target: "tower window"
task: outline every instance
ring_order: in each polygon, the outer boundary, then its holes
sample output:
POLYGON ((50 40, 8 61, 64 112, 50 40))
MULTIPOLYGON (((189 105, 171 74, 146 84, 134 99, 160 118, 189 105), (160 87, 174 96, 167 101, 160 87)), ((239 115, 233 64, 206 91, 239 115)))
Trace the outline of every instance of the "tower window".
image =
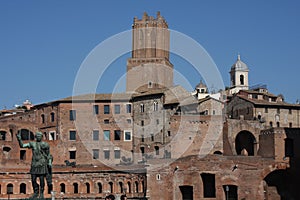
POLYGON ((144 104, 141 104, 140 107, 140 112, 143 113, 144 111, 144 104))
POLYGON ((52 112, 50 115, 51 119, 51 122, 54 122, 55 120, 55 113, 52 112))
POLYGON ((244 75, 240 75, 240 84, 243 85, 244 85, 244 75))
POLYGON ((158 110, 158 102, 155 101, 153 105, 154 106, 153 110, 156 111, 158 110))

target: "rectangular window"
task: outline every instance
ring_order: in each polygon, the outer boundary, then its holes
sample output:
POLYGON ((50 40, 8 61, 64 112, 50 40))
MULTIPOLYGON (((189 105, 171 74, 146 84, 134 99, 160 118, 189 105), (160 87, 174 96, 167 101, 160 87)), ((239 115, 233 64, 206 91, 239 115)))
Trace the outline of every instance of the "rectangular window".
POLYGON ((131 119, 127 119, 127 123, 130 124, 131 124, 131 119))
POLYGON ((97 105, 93 105, 93 114, 98 115, 99 113, 99 106, 97 105))
POLYGON ((116 114, 120 114, 120 105, 114 105, 114 113, 116 114))
POLYGON ((26 150, 21 150, 20 153, 20 160, 26 160, 26 150))
POLYGON ((289 114, 292 114, 292 109, 289 109, 289 114))
POLYGON ((141 142, 144 142, 144 135, 141 135, 141 142))
POLYGON ((69 132, 69 140, 76 140, 76 131, 72 130, 70 131, 69 132))
POLYGON ((277 113, 280 114, 280 108, 277 108, 277 113))
POLYGON ((105 159, 109 160, 110 158, 110 151, 108 150, 104 150, 104 159, 105 159))
POLYGON ((154 141, 154 134, 151 134, 151 141, 154 141))
POLYGON ((50 133, 49 131, 49 140, 56 140, 56 132, 55 131, 51 131, 50 133))
POLYGON ((76 159, 76 151, 69 151, 69 159, 76 159))
POLYGON ((141 121, 141 126, 144 126, 144 120, 141 121))
POLYGON ((126 104, 126 113, 131 113, 131 104, 126 104))
POLYGON ((104 114, 109 114, 110 112, 110 106, 108 105, 104 105, 104 114))
POLYGON ((94 141, 98 141, 99 139, 99 130, 93 130, 93 139, 94 141))
POLYGON ((96 149, 91 150, 93 151, 93 159, 99 159, 99 151, 100 150, 96 149))
POLYGON ((171 135, 171 131, 168 131, 168 137, 172 136, 171 135))
POLYGON ((121 138, 121 131, 119 130, 115 130, 114 133, 114 140, 120 140, 121 138))
POLYGON ((131 131, 126 131, 125 129, 124 134, 124 141, 131 141, 131 131))
POLYGON ((108 130, 104 130, 103 134, 104 132, 104 139, 105 141, 109 141, 110 139, 110 131, 108 130))
POLYGON ((203 184, 203 197, 206 198, 215 198, 216 196, 215 178, 215 175, 214 174, 202 173, 201 176, 203 184))
POLYGON ((120 159, 121 155, 120 150, 114 150, 114 153, 115 159, 120 159))
POLYGON ((104 124, 109 124, 109 119, 105 119, 104 122, 104 124))
POLYGON ((76 110, 70 110, 69 112, 70 116, 69 117, 70 121, 72 121, 76 120, 76 110))
POLYGON ((157 119, 156 122, 157 125, 159 125, 159 119, 157 119))

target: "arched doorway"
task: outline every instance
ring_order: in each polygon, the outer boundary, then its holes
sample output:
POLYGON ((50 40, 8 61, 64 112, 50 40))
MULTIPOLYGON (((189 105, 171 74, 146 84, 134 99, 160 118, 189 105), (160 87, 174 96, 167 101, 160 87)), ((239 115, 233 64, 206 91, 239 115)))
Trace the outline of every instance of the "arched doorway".
POLYGON ((238 200, 238 187, 235 185, 223 185, 223 189, 225 194, 225 199, 228 200, 238 200))
POLYGON ((276 170, 267 175, 264 179, 265 183, 265 188, 264 188, 266 192, 265 195, 265 199, 269 200, 276 199, 286 200, 295 199, 299 199, 300 196, 298 190, 299 190, 298 185, 298 178, 292 176, 296 176, 286 170, 276 170))
POLYGON ((249 156, 254 156, 256 152, 256 140, 252 133, 248 131, 242 131, 238 133, 235 139, 235 146, 237 155, 243 155, 247 154, 249 156))

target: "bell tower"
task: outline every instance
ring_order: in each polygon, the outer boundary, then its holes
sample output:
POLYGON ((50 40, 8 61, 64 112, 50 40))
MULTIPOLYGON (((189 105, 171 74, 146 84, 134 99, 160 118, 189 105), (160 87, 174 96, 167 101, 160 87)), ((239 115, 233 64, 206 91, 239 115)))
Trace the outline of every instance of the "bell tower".
POLYGON ((132 57, 127 60, 126 92, 132 92, 134 91, 139 92, 144 92, 153 89, 169 87, 173 86, 173 65, 170 63, 169 58, 170 34, 167 23, 164 18, 160 14, 158 11, 156 18, 149 16, 145 13, 141 19, 134 18, 132 29, 132 57))

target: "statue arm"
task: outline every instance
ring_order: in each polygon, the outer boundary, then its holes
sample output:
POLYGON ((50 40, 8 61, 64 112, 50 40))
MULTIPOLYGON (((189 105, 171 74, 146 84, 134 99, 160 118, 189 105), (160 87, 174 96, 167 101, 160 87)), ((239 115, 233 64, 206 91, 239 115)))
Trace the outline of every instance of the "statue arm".
POLYGON ((30 146, 31 148, 30 143, 26 143, 24 144, 21 138, 20 132, 18 135, 17 133, 17 137, 19 144, 19 146, 22 148, 30 148, 30 146))

